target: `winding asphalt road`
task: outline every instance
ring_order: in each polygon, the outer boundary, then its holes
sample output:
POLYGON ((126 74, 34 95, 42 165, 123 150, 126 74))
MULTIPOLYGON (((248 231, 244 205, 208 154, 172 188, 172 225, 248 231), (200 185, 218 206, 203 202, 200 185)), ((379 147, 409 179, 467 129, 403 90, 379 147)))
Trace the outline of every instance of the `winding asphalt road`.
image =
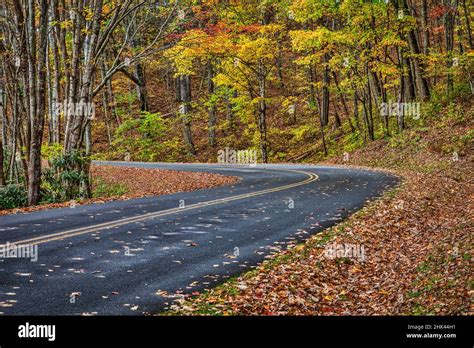
POLYGON ((248 270, 264 260, 265 256, 294 244, 335 223, 362 207, 366 201, 379 196, 388 188, 398 184, 396 178, 386 174, 359 170, 317 166, 281 165, 234 166, 197 164, 129 163, 113 162, 114 165, 132 165, 140 167, 209 172, 241 177, 240 181, 235 185, 155 197, 80 206, 4 216, 0 216, 0 246, 7 243, 28 244, 38 247, 38 262, 23 258, 0 258, 0 313, 6 315, 138 315, 158 312, 168 307, 181 293, 188 294, 212 287, 230 277, 248 270))

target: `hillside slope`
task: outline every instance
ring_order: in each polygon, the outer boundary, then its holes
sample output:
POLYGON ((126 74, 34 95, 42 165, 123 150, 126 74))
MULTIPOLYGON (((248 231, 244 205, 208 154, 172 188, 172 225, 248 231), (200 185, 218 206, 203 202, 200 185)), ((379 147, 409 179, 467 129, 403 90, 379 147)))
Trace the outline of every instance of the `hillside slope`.
POLYGON ((312 237, 303 244, 278 254, 255 269, 212 290, 195 298, 180 301, 171 308, 171 313, 217 315, 396 315, 403 314, 472 315, 472 273, 470 268, 473 251, 473 153, 473 109, 472 102, 442 109, 439 116, 388 140, 376 141, 352 153, 331 158, 325 164, 361 166, 393 172, 405 179, 400 186, 341 223, 312 237), (330 254, 328 250, 347 245, 363 248, 364 258, 330 254))

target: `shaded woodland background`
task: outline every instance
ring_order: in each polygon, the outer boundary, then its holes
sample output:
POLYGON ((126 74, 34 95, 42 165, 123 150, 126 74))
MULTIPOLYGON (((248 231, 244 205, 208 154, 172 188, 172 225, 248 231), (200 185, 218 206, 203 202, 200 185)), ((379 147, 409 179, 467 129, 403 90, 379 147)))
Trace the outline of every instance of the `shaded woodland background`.
POLYGON ((436 119, 441 108, 458 105, 470 100, 474 91, 474 56, 472 32, 473 4, 465 0, 413 0, 367 1, 357 0, 177 1, 127 0, 117 1, 95 0, 5 0, 0 5, 0 117, 1 121, 0 168, 0 208, 91 197, 90 159, 154 161, 216 162, 218 149, 226 148, 258 150, 259 162, 315 162, 358 149, 378 139, 395 137, 412 127, 423 127, 427 120, 436 119), (419 106, 420 114, 400 112, 388 115, 382 111, 387 104, 419 106))

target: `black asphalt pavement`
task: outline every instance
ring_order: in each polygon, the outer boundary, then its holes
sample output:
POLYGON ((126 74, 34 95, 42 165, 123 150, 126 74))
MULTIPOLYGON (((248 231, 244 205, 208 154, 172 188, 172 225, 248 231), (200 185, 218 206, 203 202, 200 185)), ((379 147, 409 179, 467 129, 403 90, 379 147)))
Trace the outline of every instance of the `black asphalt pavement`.
POLYGON ((209 172, 241 177, 236 185, 161 196, 33 212, 29 213, 0 216, 0 245, 15 243, 38 249, 37 262, 27 258, 0 258, 0 313, 6 315, 140 315, 159 312, 170 305, 181 293, 186 294, 212 287, 230 277, 245 272, 264 260, 265 256, 306 238, 337 222, 360 208, 369 200, 376 198, 399 181, 395 177, 382 173, 332 167, 296 165, 269 165, 245 166, 198 164, 130 163, 115 162, 114 165, 132 165, 140 167, 209 172))

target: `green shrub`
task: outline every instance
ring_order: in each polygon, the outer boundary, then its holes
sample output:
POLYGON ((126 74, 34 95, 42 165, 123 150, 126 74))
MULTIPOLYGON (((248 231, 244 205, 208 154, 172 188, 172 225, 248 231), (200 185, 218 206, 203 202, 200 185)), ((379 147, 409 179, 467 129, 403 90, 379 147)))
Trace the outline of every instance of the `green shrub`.
POLYGON ((42 158, 47 160, 50 161, 57 157, 58 157, 62 154, 63 150, 63 148, 61 144, 57 143, 52 143, 54 144, 44 144, 41 146, 41 150, 42 158))
POLYGON ((17 208, 26 206, 28 201, 27 196, 27 192, 22 185, 17 185, 11 184, 0 188, 0 210, 17 208))
POLYGON ((156 160, 156 154, 163 148, 161 140, 163 137, 167 128, 166 123, 159 113, 142 112, 140 118, 133 118, 125 119, 115 132, 115 140, 112 147, 118 152, 123 154, 129 152, 134 160, 147 161, 152 161, 156 160))
POLYGON ((65 154, 61 154, 53 158, 50 162, 50 167, 43 171, 43 201, 48 202, 60 202, 80 198, 88 198, 89 176, 86 169, 88 160, 78 151, 72 151, 65 154))
POLYGON ((353 132, 349 133, 344 136, 344 148, 343 146, 344 151, 348 152, 352 152, 361 147, 364 145, 363 137, 357 129, 355 132, 353 132))

